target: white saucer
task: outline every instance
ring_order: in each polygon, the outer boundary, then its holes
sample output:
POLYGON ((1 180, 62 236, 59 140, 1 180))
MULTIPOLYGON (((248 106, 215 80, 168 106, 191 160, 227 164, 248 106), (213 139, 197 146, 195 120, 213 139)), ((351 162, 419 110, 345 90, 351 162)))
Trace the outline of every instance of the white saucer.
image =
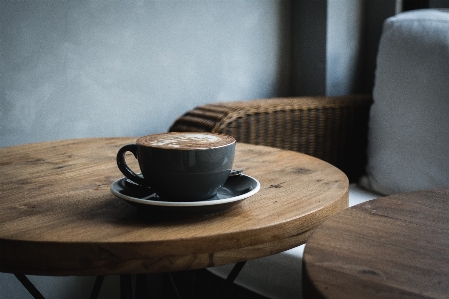
POLYGON ((217 195, 210 199, 201 201, 180 202, 164 201, 156 195, 152 189, 141 186, 131 182, 124 177, 112 183, 110 189, 113 194, 118 197, 135 206, 140 210, 147 212, 153 212, 157 214, 161 214, 173 216, 190 216, 214 214, 222 212, 228 209, 232 206, 257 193, 260 189, 260 183, 254 178, 241 174, 243 175, 230 176, 223 186, 219 189, 217 195))

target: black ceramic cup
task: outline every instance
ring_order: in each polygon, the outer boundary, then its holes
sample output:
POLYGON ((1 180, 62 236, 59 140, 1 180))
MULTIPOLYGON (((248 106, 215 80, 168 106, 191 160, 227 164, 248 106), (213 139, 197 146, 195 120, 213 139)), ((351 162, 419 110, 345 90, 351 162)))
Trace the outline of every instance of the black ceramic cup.
POLYGON ((197 201, 206 200, 215 196, 218 190, 226 181, 231 171, 234 159, 236 140, 231 136, 208 133, 171 132, 171 133, 154 134, 138 138, 136 143, 123 146, 117 153, 117 164, 122 173, 130 180, 140 185, 153 188, 162 201, 197 201), (125 160, 125 154, 128 150, 137 158, 142 175, 138 175, 129 168, 125 160))

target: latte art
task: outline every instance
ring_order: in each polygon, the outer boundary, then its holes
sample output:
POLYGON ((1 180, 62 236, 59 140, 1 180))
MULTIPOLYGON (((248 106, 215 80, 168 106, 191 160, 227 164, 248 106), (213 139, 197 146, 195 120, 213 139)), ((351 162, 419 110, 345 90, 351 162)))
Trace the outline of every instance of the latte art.
POLYGON ((210 133, 192 133, 182 132, 176 133, 170 133, 156 134, 142 137, 137 140, 138 144, 150 147, 154 147, 170 149, 205 149, 218 147, 228 145, 234 143, 235 139, 231 136, 214 134, 210 133))
POLYGON ((165 138, 160 138, 156 140, 150 141, 148 143, 149 145, 156 146, 179 147, 180 147, 186 144, 206 144, 215 142, 221 139, 216 136, 212 136, 201 134, 189 134, 187 135, 179 135, 165 136, 165 138))

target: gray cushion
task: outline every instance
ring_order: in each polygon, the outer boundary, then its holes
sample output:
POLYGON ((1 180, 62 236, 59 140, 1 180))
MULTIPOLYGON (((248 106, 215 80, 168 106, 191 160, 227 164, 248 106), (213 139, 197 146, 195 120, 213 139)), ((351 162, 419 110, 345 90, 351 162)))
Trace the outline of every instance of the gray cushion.
POLYGON ((373 93, 374 103, 371 109, 369 137, 367 175, 362 180, 361 185, 375 192, 386 194, 391 194, 415 190, 442 187, 449 187, 449 15, 449 11, 427 10, 419 10, 400 14, 389 19, 385 22, 378 53, 375 84, 373 93))

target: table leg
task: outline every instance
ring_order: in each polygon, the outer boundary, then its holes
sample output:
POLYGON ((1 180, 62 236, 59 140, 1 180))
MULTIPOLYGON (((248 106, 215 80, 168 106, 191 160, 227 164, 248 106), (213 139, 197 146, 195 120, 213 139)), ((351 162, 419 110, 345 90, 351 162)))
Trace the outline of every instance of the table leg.
POLYGON ((181 299, 180 295, 177 288, 172 276, 171 273, 167 273, 167 277, 169 281, 175 296, 176 296, 177 299, 181 299))
POLYGON ((90 299, 97 299, 104 279, 104 276, 97 276, 94 286, 91 292, 90 299))
POLYGON ((45 299, 43 296, 37 289, 29 280, 25 275, 21 274, 14 274, 15 276, 22 284, 35 299, 45 299))
POLYGON ((129 274, 125 275, 120 275, 120 298, 123 299, 134 299, 135 297, 134 290, 133 275, 129 274))
POLYGON ((162 298, 163 292, 164 279, 169 277, 164 275, 166 274, 157 273, 153 274, 136 274, 120 275, 120 287, 121 299, 146 299, 150 298, 154 299, 158 299, 162 298))
POLYGON ((136 285, 135 283, 136 292, 135 290, 136 295, 136 299, 145 298, 150 298, 149 295, 149 286, 148 275, 144 274, 139 274, 135 276, 136 285))
POLYGON ((235 264, 235 265, 222 285, 217 292, 215 297, 213 298, 221 298, 225 294, 224 290, 232 284, 237 277, 238 275, 241 271, 246 263, 246 261, 242 261, 235 264))
MULTIPOLYGON (((153 273, 155 274, 120 275, 120 279, 121 299, 144 299, 148 298, 157 299, 162 298, 164 281, 168 281, 172 289, 174 295, 177 299, 181 299, 181 297, 176 286, 171 273, 153 273)), ((226 279, 217 291, 216 296, 211 298, 221 298, 226 294, 225 291, 235 280, 243 268, 246 263, 246 261, 236 263, 226 279)))
MULTIPOLYGON (((174 281, 170 273, 165 273, 165 277, 161 274, 140 274, 134 275, 130 274, 124 275, 120 275, 120 299, 127 299, 162 298, 163 289, 162 291, 163 278, 167 279, 171 286, 176 298, 181 299, 181 298, 174 281)), ((226 279, 217 292, 217 295, 213 298, 219 298, 224 295, 224 290, 230 285, 232 284, 246 263, 246 261, 235 264, 235 265, 226 279)), ((35 299, 45 299, 41 293, 37 289, 24 274, 14 274, 16 277, 35 299)), ((98 296, 105 276, 98 276, 96 280, 89 299, 96 299, 98 296)))

